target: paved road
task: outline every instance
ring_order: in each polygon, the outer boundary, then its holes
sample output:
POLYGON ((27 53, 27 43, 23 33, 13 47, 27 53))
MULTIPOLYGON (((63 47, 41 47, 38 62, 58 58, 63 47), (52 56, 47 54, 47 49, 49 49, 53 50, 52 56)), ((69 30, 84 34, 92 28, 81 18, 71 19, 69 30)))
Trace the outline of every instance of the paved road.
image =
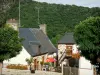
POLYGON ((6 75, 63 75, 60 73, 53 72, 43 71, 37 71, 33 74, 31 74, 29 70, 15 70, 7 69, 3 69, 3 74, 6 75))

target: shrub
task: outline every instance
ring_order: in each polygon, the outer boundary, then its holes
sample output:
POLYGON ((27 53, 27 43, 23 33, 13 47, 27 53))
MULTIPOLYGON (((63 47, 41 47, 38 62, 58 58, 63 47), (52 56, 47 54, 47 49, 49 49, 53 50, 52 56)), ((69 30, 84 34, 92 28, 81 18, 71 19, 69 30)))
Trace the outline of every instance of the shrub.
POLYGON ((7 65, 7 68, 10 69, 15 69, 24 70, 28 70, 28 69, 27 65, 14 64, 7 65))
POLYGON ((80 53, 74 53, 76 54, 72 54, 72 58, 74 58, 79 59, 80 57, 80 53))
POLYGON ((49 62, 45 62, 44 65, 49 65, 50 67, 50 63, 49 62))

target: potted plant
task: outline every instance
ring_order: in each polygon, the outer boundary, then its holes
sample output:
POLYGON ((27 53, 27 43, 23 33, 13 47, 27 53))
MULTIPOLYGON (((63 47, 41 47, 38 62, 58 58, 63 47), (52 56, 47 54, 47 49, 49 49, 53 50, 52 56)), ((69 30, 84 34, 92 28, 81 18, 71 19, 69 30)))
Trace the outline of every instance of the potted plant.
POLYGON ((30 67, 30 71, 31 73, 35 73, 35 68, 34 70, 32 65, 33 61, 33 57, 29 58, 27 58, 26 61, 30 67))

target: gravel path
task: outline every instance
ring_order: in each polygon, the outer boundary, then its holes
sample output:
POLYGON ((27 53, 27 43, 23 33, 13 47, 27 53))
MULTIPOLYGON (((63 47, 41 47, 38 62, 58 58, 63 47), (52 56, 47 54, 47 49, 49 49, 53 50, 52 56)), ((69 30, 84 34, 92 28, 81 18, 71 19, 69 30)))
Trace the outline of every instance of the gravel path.
POLYGON ((63 74, 54 72, 44 71, 35 71, 35 73, 31 74, 29 70, 17 70, 7 69, 3 69, 3 75, 61 75, 63 74))

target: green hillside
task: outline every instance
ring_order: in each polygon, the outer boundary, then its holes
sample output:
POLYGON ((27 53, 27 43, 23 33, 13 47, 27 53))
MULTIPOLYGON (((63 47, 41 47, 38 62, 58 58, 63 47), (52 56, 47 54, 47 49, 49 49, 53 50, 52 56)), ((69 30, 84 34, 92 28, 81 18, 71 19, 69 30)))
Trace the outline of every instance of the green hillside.
MULTIPOLYGON (((72 32, 74 29, 75 25, 76 25, 81 21, 82 21, 91 16, 100 16, 100 8, 96 7, 97 8, 91 8, 79 6, 74 5, 70 5, 54 4, 42 3, 34 1, 28 0, 23 0, 21 3, 21 27, 37 27, 39 26, 38 21, 38 12, 37 7, 39 7, 40 8, 39 13, 40 19, 39 17, 40 21, 40 24, 46 24, 47 26, 47 31, 49 38, 54 42, 52 43, 56 43, 58 38, 62 36, 66 31, 68 32, 72 32)), ((14 18, 18 19, 18 4, 16 4, 11 10, 9 13, 8 18, 14 18)))

